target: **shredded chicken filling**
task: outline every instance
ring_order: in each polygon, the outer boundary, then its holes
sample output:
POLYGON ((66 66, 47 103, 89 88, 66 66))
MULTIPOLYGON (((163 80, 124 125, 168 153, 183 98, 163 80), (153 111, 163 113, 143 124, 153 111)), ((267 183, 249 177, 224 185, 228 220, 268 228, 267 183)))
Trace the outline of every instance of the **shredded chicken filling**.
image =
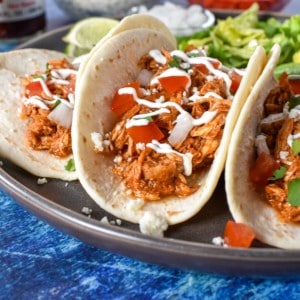
MULTIPOLYGON (((40 150, 47 151, 53 155, 61 158, 66 157, 72 153, 71 142, 71 132, 70 128, 60 124, 49 117, 50 113, 56 109, 60 105, 66 105, 61 103, 62 101, 71 107, 70 112, 71 114, 73 105, 70 101, 70 96, 74 95, 75 89, 76 71, 72 65, 66 60, 50 61, 47 66, 47 70, 43 73, 37 73, 29 76, 23 79, 23 102, 21 116, 27 123, 27 130, 25 140, 27 146, 34 150, 40 150)), ((63 120, 66 116, 57 114, 56 118, 63 120)))
POLYGON ((292 206, 288 201, 288 184, 296 178, 300 178, 300 159, 299 154, 295 154, 289 142, 289 136, 300 133, 300 119, 290 117, 288 112, 284 112, 290 99, 292 94, 287 77, 283 77, 280 82, 280 85, 273 89, 269 95, 265 103, 265 116, 269 118, 270 122, 264 122, 261 126, 261 131, 266 137, 267 144, 271 154, 279 161, 281 166, 285 167, 287 170, 283 178, 267 184, 264 190, 266 199, 274 209, 278 212, 281 219, 287 222, 300 222, 300 206, 292 206), (269 117, 276 114, 283 114, 285 118, 276 118, 273 119, 269 117))
MULTIPOLYGON (((199 119, 206 112, 216 112, 212 119, 200 125, 193 126, 183 141, 172 146, 172 152, 166 153, 159 153, 144 143, 135 143, 129 134, 126 125, 127 121, 136 115, 149 113, 157 110, 145 105, 137 103, 124 114, 111 131, 105 137, 107 146, 102 152, 116 155, 113 172, 122 178, 128 193, 135 197, 141 198, 145 200, 154 201, 172 195, 183 197, 190 195, 200 188, 195 179, 201 172, 205 172, 210 166, 221 141, 227 115, 232 103, 232 96, 227 94, 229 88, 224 78, 212 75, 206 68, 191 65, 186 72, 190 78, 190 87, 170 93, 157 81, 153 80, 171 66, 169 65, 173 58, 169 52, 162 50, 162 54, 166 57, 167 64, 158 63, 151 55, 144 56, 140 62, 141 68, 150 71, 152 75, 151 84, 142 87, 142 99, 157 103, 176 103, 195 120, 199 119), (192 171, 191 176, 185 175, 183 157, 175 153, 187 154, 191 155, 192 171)), ((181 113, 172 105, 167 105, 168 112, 164 112, 151 117, 164 136, 158 143, 162 144, 169 144, 168 139, 176 124, 177 117, 181 113)))

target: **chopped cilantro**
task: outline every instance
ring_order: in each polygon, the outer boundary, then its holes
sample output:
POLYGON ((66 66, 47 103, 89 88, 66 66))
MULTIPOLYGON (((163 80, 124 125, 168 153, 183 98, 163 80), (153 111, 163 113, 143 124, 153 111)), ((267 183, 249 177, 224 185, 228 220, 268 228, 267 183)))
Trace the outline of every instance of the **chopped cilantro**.
POLYGON ((300 96, 292 96, 289 101, 289 110, 293 109, 294 108, 298 105, 300 105, 300 96))
POLYGON ((65 170, 71 172, 75 172, 76 170, 75 166, 74 159, 69 159, 66 165, 65 166, 65 170))
POLYGON ((141 120, 144 119, 148 121, 148 122, 152 122, 153 120, 154 119, 150 116, 144 117, 140 116, 136 115, 138 116, 134 116, 133 119, 137 120, 141 120))
POLYGON ((32 79, 39 79, 37 78, 45 79, 45 75, 32 75, 32 77, 31 75, 32 79))
POLYGON ((292 144, 292 148, 294 155, 298 155, 300 152, 300 140, 293 140, 292 144))
POLYGON ((274 171, 273 176, 269 178, 269 180, 274 181, 280 179, 282 179, 284 177, 287 170, 287 168, 283 166, 280 167, 280 168, 274 171))
POLYGON ((289 183, 288 184, 288 202, 293 206, 300 206, 300 178, 297 178, 295 179, 289 183))
POLYGON ((190 52, 186 55, 188 55, 188 57, 199 57, 199 53, 195 52, 190 52))
POLYGON ((172 60, 168 63, 170 67, 175 67, 180 68, 181 60, 181 58, 177 56, 173 55, 175 56, 172 56, 172 60))
POLYGON ((53 108, 51 109, 55 109, 60 103, 61 105, 61 100, 57 99, 59 100, 55 100, 57 101, 55 102, 53 108))
POLYGON ((149 116, 144 119, 147 119, 147 121, 152 122, 153 120, 154 119, 150 116, 149 116))

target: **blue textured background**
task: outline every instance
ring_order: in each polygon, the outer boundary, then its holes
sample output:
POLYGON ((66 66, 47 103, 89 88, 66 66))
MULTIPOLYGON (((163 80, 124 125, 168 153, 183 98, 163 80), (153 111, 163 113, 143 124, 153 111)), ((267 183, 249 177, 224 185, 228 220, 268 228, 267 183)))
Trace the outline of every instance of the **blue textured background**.
POLYGON ((263 278, 231 277, 203 274, 153 265, 97 249, 81 242, 76 239, 58 231, 26 211, 21 207, 8 195, 0 191, 0 205, 1 209, 0 226, 0 299, 222 299, 300 299, 300 280, 289 278, 275 279, 263 278))

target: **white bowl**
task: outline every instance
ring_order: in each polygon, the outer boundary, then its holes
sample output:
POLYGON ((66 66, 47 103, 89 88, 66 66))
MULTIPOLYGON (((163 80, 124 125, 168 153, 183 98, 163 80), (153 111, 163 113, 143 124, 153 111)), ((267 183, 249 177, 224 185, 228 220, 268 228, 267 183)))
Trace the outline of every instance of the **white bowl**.
POLYGON ((160 2, 159 0, 55 0, 57 6, 73 19, 76 20, 87 17, 92 16, 104 16, 108 17, 119 18, 123 17, 128 14, 131 9, 136 6, 143 5, 150 7, 160 2))
POLYGON ((166 24, 175 36, 183 36, 190 35, 194 33, 205 29, 215 24, 215 15, 209 10, 205 9, 200 5, 195 4, 193 5, 184 5, 175 3, 175 2, 166 1, 161 4, 155 5, 150 8, 148 8, 144 5, 137 6, 132 9, 132 13, 137 13, 148 14, 156 17, 166 24))

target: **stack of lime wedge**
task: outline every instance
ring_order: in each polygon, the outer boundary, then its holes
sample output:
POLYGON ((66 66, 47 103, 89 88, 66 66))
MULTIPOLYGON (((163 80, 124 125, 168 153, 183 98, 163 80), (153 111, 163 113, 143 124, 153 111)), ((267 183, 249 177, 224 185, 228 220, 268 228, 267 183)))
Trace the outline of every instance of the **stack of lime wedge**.
POLYGON ((120 22, 114 19, 101 17, 88 17, 90 18, 83 19, 75 23, 70 29, 67 34, 63 37, 63 41, 67 43, 65 50, 66 54, 72 57, 76 57, 89 52, 97 43, 100 40, 114 27, 120 22))

